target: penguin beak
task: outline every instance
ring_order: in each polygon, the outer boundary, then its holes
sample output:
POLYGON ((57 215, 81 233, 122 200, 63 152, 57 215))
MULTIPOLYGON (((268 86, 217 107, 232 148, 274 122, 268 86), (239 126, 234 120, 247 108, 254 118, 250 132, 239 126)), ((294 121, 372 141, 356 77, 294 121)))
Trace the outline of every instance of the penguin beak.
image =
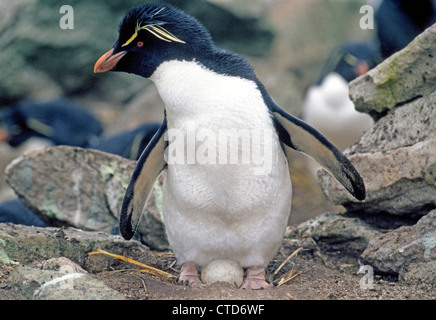
POLYGON ((127 52, 125 51, 121 51, 115 54, 113 54, 113 49, 111 49, 99 58, 96 63, 94 67, 94 73, 102 73, 110 70, 114 68, 116 65, 127 52))
POLYGON ((357 66, 355 70, 357 75, 360 76, 366 74, 369 70, 369 66, 367 62, 363 61, 357 65, 357 66))
POLYGON ((0 143, 2 143, 7 141, 11 138, 10 137, 7 131, 3 129, 0 129, 0 143))

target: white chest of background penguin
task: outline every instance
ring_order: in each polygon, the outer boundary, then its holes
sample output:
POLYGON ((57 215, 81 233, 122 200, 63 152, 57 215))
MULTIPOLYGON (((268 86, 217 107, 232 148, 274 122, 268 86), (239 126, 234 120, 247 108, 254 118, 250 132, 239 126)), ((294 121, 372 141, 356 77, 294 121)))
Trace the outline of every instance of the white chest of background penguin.
MULTIPOLYGON (((99 59, 94 68, 94 72, 122 71, 150 78, 156 85, 165 104, 165 117, 158 131, 140 157, 125 195, 120 221, 120 229, 124 238, 129 239, 133 236, 154 183, 159 174, 166 168, 167 172, 163 192, 163 212, 168 240, 179 262, 182 266, 179 281, 195 284, 201 283, 196 265, 203 266, 215 259, 232 259, 247 269, 246 277, 241 287, 247 289, 269 288, 273 286, 265 281, 265 267, 274 256, 281 242, 290 211, 291 201, 291 181, 289 175, 287 158, 291 148, 303 152, 316 160, 342 183, 346 189, 358 199, 365 199, 365 189, 363 180, 348 160, 316 130, 276 106, 249 64, 241 56, 223 51, 215 47, 206 29, 195 19, 168 5, 146 5, 130 10, 120 24, 119 37, 113 48, 99 59), (169 144, 164 135, 174 129, 185 132, 189 126, 194 126, 196 133, 203 128, 215 133, 224 129, 247 130, 251 132, 271 132, 271 140, 263 148, 271 151, 270 168, 261 174, 257 171, 260 164, 252 162, 243 164, 220 163, 214 164, 166 164, 164 153, 169 144)), ((218 143, 216 153, 220 152, 218 143)))

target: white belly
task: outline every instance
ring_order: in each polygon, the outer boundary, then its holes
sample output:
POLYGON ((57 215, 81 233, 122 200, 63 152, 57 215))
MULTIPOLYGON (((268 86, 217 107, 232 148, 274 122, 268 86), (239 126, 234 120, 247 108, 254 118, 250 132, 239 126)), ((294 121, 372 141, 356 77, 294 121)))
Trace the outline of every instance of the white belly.
POLYGON ((161 65, 152 77, 158 88, 167 110, 168 130, 173 141, 182 139, 183 149, 172 148, 170 143, 168 159, 177 152, 184 152, 183 157, 175 157, 174 163, 169 162, 163 193, 163 213, 168 239, 179 263, 191 261, 203 266, 214 259, 227 258, 237 261, 243 266, 255 266, 266 265, 274 255, 281 242, 290 211, 291 199, 291 184, 287 162, 260 93, 251 81, 233 77, 223 77, 203 68, 196 63, 178 62, 174 61, 161 65), (241 139, 220 139, 223 132, 228 133, 232 130, 241 139), (195 88, 195 93, 189 90, 195 88))

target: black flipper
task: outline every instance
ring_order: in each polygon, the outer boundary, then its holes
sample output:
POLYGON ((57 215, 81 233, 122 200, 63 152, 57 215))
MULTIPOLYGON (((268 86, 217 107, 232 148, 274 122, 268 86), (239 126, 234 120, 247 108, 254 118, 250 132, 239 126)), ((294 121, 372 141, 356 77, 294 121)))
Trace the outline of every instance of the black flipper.
POLYGON ((362 178, 348 159, 331 143, 319 132, 315 129, 301 120, 287 113, 275 105, 270 104, 270 109, 272 113, 280 140, 286 145, 311 157, 321 165, 331 174, 358 200, 364 200, 366 196, 365 186, 362 178))
POLYGON ((166 165, 164 154, 167 144, 164 138, 167 128, 166 115, 163 121, 159 128, 139 158, 124 197, 120 219, 120 231, 122 236, 127 240, 132 238, 138 226, 147 202, 153 188, 154 183, 162 171, 165 169, 166 165))

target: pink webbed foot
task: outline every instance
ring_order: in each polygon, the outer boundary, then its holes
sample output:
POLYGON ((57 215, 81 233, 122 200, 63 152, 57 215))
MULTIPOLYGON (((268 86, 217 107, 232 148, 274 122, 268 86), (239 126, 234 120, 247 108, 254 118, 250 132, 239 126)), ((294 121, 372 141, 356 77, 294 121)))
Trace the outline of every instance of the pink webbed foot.
POLYGON ((246 275, 246 277, 241 286, 242 289, 253 290, 265 289, 269 289, 274 287, 274 284, 270 283, 267 283, 265 279, 265 268, 263 267, 251 267, 247 270, 246 275))
POLYGON ((178 280, 178 282, 185 285, 196 286, 202 285, 202 282, 201 282, 196 264, 192 262, 187 262, 182 265, 182 266, 180 274, 178 280))

